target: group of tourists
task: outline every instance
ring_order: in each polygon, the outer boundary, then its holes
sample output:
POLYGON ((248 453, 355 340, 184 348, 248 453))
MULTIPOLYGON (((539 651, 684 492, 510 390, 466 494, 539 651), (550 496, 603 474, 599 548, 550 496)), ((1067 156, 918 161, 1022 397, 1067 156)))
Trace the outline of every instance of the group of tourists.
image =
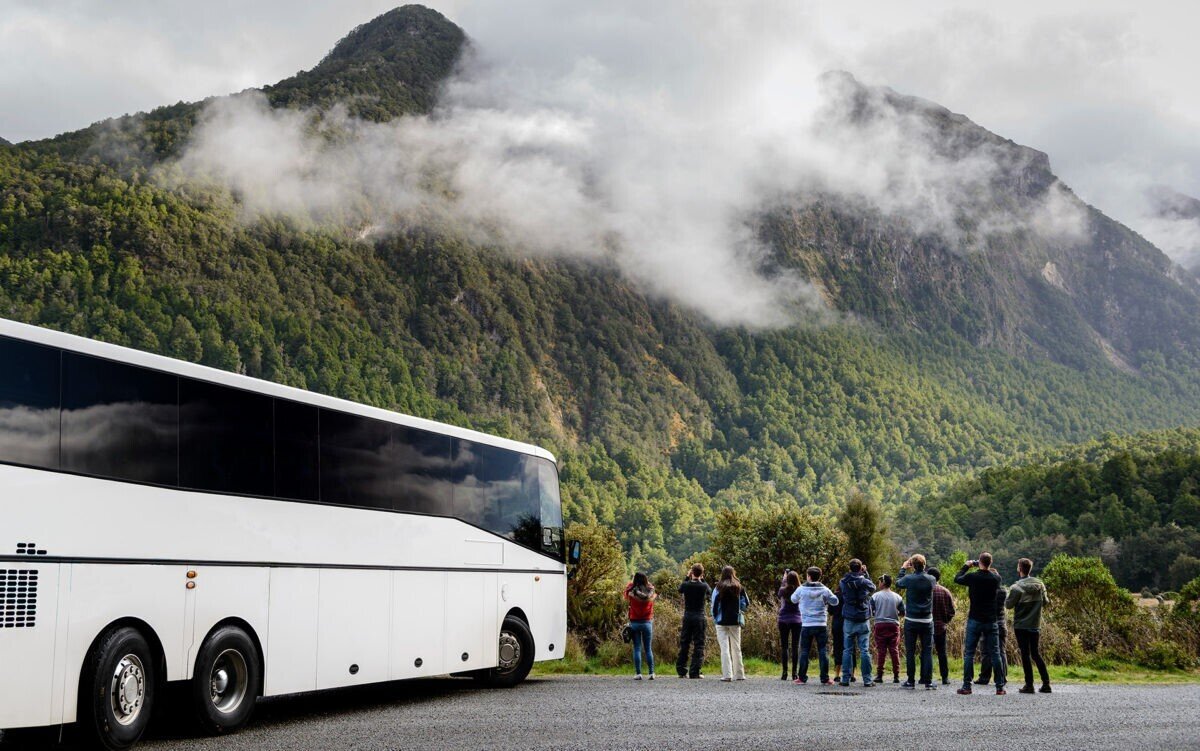
MULTIPOLYGON (((865 688, 881 683, 890 657, 892 682, 908 689, 935 690, 934 658, 936 654, 942 686, 950 684, 946 642, 947 627, 957 614, 952 593, 940 583, 942 573, 917 553, 905 561, 895 579, 888 573, 873 581, 863 562, 854 558, 833 591, 822 582, 822 569, 812 565, 803 574, 786 568, 777 593, 779 602, 778 621, 782 664, 781 679, 807 685, 811 661, 817 661, 820 685, 847 687, 856 681, 856 667, 865 688), (904 652, 906 680, 900 684, 901 640, 904 652), (832 641, 833 673, 827 650, 832 641), (870 646, 875 650, 874 672, 870 646)), ((1008 635, 1006 610, 1014 611, 1013 626, 1022 661, 1025 682, 1019 693, 1051 693, 1049 675, 1038 645, 1043 609, 1050 602, 1044 583, 1032 574, 1033 562, 1025 557, 1017 562, 1018 579, 1007 591, 989 553, 967 562, 954 577, 954 582, 967 588, 970 604, 965 628, 963 681, 956 693, 969 696, 976 687, 994 683, 996 695, 1006 695, 1008 668, 1004 650, 1008 635), (1042 684, 1035 690, 1034 665, 1042 684), (981 664, 978 679, 975 675, 976 656, 981 664)), ((694 564, 678 588, 684 605, 676 670, 680 678, 701 679, 709 611, 712 616, 721 653, 722 682, 745 680, 741 651, 741 628, 750 602, 732 566, 725 566, 715 588, 705 582, 703 565, 694 564)), ((650 681, 655 678, 652 645, 655 590, 645 574, 637 573, 623 592, 629 607, 628 639, 632 641, 635 679, 642 680, 644 662, 650 681)))

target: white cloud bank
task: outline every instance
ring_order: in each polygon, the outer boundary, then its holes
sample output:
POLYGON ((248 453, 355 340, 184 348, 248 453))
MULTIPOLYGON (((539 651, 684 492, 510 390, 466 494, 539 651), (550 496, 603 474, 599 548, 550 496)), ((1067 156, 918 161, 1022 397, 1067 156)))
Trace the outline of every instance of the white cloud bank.
POLYGON ((612 261, 645 288, 701 312, 718 324, 784 325, 802 311, 824 308, 810 284, 790 273, 762 272, 766 251, 754 236, 753 219, 771 203, 819 190, 864 199, 869 205, 960 243, 958 224, 964 209, 980 221, 976 234, 1022 226, 1057 235, 1079 233, 1083 216, 1057 187, 1030 204, 996 210, 992 191, 1018 158, 1010 146, 987 143, 949 153, 942 132, 923 115, 869 96, 879 115, 850 125, 845 79, 820 77, 827 63, 823 40, 808 13, 793 6, 719 4, 615 5, 596 10, 530 1, 509 4, 484 36, 445 90, 434 114, 381 124, 361 122, 334 111, 314 129, 312 113, 271 110, 260 96, 243 95, 211 104, 182 162, 187 173, 220 179, 234 189, 250 213, 275 212, 341 216, 359 211, 381 227, 432 219, 520 252, 612 261))

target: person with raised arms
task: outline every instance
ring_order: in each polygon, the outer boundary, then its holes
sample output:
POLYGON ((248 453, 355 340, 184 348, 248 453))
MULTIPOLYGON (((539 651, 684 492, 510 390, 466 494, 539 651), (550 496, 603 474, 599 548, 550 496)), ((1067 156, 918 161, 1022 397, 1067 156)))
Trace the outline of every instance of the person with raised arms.
POLYGON ((999 651, 998 629, 996 621, 996 593, 1002 585, 1000 577, 991 567, 992 555, 984 551, 978 559, 966 562, 954 578, 955 583, 968 588, 970 604, 964 643, 964 672, 963 685, 956 693, 963 695, 971 695, 976 646, 982 634, 985 652, 991 656, 996 684, 996 695, 1006 695, 1006 677, 1002 660, 999 651))
POLYGON ((933 662, 932 653, 934 638, 933 595, 936 579, 926 572, 926 560, 923 555, 915 554, 905 561, 901 568, 897 586, 905 590, 906 603, 905 628, 904 626, 907 680, 903 687, 909 689, 915 689, 914 677, 917 643, 920 642, 920 683, 928 690, 936 689, 936 685, 933 681, 933 662))
POLYGON ((854 651, 858 649, 861 661, 861 673, 864 689, 873 686, 869 645, 871 629, 869 621, 871 613, 871 596, 876 588, 861 560, 853 558, 849 563, 849 570, 839 584, 842 601, 842 615, 844 623, 844 648, 841 662, 842 666, 841 687, 849 686, 854 663, 854 651))
POLYGON ((820 673, 820 681, 822 685, 832 685, 833 681, 829 678, 829 664, 826 649, 828 638, 828 607, 839 605, 839 598, 820 581, 822 574, 820 567, 812 566, 807 569, 806 575, 807 581, 792 593, 791 601, 799 606, 802 618, 799 676, 794 682, 799 685, 807 683, 812 642, 816 641, 820 673))

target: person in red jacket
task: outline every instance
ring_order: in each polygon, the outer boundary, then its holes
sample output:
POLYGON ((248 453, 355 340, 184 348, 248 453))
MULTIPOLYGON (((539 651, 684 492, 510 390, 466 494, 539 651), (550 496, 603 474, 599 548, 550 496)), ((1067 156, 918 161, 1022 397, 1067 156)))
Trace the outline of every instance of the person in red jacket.
POLYGON ((638 572, 624 590, 623 597, 629 604, 629 628, 632 639, 635 680, 642 680, 643 651, 648 669, 648 680, 655 680, 654 658, 652 650, 653 626, 653 604, 658 595, 645 573, 638 572))

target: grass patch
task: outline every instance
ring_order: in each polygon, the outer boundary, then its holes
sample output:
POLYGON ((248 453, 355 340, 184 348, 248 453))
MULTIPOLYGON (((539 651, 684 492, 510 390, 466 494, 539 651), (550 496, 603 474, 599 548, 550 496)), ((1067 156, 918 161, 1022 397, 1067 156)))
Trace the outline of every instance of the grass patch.
MULTIPOLYGON (((1049 666, 1052 684, 1180 684, 1200 682, 1200 671, 1172 669, 1157 670, 1105 657, 1099 657, 1071 666, 1049 666)), ((574 656, 562 660, 536 663, 532 675, 586 675, 629 676, 633 674, 632 662, 614 667, 602 665, 596 658, 574 656)), ((744 661, 747 676, 779 677, 780 672, 779 663, 748 657, 744 661)), ((951 659, 949 672, 953 683, 957 683, 962 677, 962 660, 951 659)), ((720 678, 719 659, 705 661, 704 672, 707 677, 720 678)), ((656 673, 662 677, 675 677, 674 662, 656 664, 656 673)), ((1010 665, 1010 684, 1018 686, 1023 679, 1021 665, 1010 665)), ((810 681, 819 676, 818 665, 811 664, 809 670, 810 681)))

